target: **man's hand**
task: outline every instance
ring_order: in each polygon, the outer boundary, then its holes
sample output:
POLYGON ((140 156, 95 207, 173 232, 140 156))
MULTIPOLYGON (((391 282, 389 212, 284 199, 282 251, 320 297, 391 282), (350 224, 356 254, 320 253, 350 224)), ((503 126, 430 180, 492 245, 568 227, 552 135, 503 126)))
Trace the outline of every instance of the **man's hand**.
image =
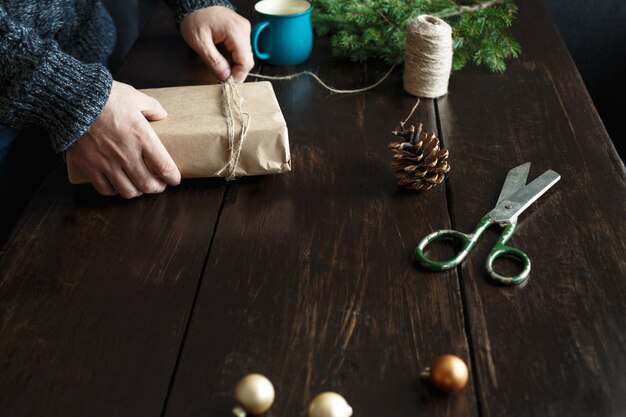
POLYGON ((100 115, 87 133, 77 140, 72 146, 73 158, 81 170, 85 173, 99 193, 106 195, 120 194, 123 198, 133 198, 145 193, 158 193, 163 191, 167 185, 177 185, 180 181, 180 173, 171 157, 150 125, 148 120, 159 120, 166 117, 167 113, 157 100, 136 90, 132 86, 114 81, 110 95, 100 115))
POLYGON ((243 82, 254 65, 250 41, 250 23, 244 18, 228 8, 220 6, 210 6, 191 13, 183 18, 180 24, 181 33, 187 44, 199 54, 219 80, 223 81, 231 75, 236 82, 243 82), (216 49, 216 44, 223 44, 231 56, 232 68, 227 59, 216 49))

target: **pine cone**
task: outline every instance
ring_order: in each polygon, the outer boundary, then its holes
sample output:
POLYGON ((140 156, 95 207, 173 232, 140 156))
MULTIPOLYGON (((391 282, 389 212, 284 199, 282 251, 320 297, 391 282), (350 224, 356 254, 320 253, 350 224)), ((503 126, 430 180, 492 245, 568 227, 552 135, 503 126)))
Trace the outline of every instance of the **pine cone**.
POLYGON ((444 176, 450 169, 448 162, 448 150, 439 148, 439 141, 433 133, 422 132, 422 123, 415 125, 411 125, 407 131, 403 123, 391 132, 403 140, 401 142, 393 142, 389 144, 389 148, 392 152, 393 156, 391 167, 399 185, 416 190, 427 190, 444 181, 444 176))

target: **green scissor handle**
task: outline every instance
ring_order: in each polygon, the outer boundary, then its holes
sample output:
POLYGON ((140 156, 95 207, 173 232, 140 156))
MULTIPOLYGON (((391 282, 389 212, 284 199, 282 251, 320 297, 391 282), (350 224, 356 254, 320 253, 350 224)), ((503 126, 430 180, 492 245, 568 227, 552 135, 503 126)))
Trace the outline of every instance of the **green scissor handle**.
POLYGON ((433 271, 443 271, 457 266, 462 262, 476 242, 473 235, 469 235, 455 230, 443 229, 430 234, 420 241, 415 253, 417 259, 422 266, 433 271), (460 252, 450 259, 442 261, 436 261, 426 257, 423 250, 432 242, 447 237, 461 241, 462 245, 460 252))
MULTIPOLYGON (((449 269, 457 266, 463 261, 485 230, 495 222, 490 215, 486 215, 480 221, 476 228, 471 234, 467 234, 454 230, 450 230, 446 229, 437 231, 430 234, 420 241, 416 249, 415 254, 416 258, 423 267, 435 271, 440 271, 449 269), (442 261, 436 261, 426 257, 423 250, 432 242, 445 237, 449 237, 461 241, 461 249, 453 258, 442 261)), ((518 249, 506 246, 506 243, 511 237, 515 228, 515 224, 509 224, 504 227, 502 235, 496 243, 486 260, 486 269, 489 275, 496 281, 505 285, 516 285, 521 283, 527 279, 530 269, 530 261, 528 257, 525 253, 518 249), (508 256, 516 258, 521 261, 523 268, 522 272, 517 275, 509 277, 503 276, 495 272, 493 268, 494 261, 501 256, 508 256)))
POLYGON ((487 258, 485 267, 489 275, 498 282, 505 285, 519 285, 527 279, 531 268, 531 263, 529 257, 521 250, 506 245, 506 242, 511 238, 516 224, 509 224, 504 227, 502 234, 492 249, 487 258), (498 274, 494 269, 493 265, 496 259, 503 256, 507 256, 518 259, 521 263, 523 269, 519 274, 509 277, 498 274))
POLYGON ((435 271, 440 271, 449 269, 458 266, 465 258, 469 252, 474 246, 478 239, 487 228, 494 222, 490 215, 485 215, 480 221, 476 228, 471 234, 467 234, 454 230, 445 229, 434 232, 430 234, 420 241, 415 253, 417 259, 421 265, 428 269, 435 271), (462 246, 460 251, 453 258, 443 261, 435 261, 426 257, 423 251, 431 242, 448 237, 461 241, 462 246))

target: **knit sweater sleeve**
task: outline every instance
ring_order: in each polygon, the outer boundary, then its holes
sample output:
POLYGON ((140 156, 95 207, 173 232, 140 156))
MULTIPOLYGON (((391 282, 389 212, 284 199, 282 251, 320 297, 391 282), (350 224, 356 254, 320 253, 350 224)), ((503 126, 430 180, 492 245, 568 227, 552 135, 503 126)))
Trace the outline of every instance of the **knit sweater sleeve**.
POLYGON ((199 9, 211 6, 223 6, 234 10, 234 6, 227 0, 165 0, 174 13, 177 24, 181 21, 183 17, 199 9))
POLYGON ((87 131, 100 114, 108 98, 112 82, 112 76, 102 64, 86 64, 61 51, 57 42, 52 39, 43 39, 31 28, 18 24, 9 17, 2 6, 0 6, 0 124, 14 128, 37 126, 43 127, 49 131, 53 149, 59 153, 66 149, 87 131))

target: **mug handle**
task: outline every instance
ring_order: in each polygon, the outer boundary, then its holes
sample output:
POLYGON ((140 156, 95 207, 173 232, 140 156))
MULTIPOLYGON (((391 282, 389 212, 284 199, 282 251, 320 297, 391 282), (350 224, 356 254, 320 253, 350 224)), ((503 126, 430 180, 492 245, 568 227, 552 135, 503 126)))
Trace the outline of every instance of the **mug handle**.
POLYGON ((270 54, 259 51, 258 46, 258 41, 261 31, 268 27, 271 23, 268 21, 261 21, 255 25, 252 31, 252 46, 254 54, 256 57, 262 60, 266 60, 270 58, 270 54))

